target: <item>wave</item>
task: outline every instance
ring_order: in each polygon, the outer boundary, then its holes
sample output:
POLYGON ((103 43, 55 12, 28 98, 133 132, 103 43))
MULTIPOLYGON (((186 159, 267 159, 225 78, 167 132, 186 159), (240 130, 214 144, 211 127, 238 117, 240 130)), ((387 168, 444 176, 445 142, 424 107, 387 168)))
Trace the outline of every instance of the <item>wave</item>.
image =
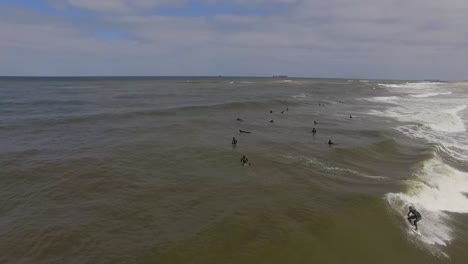
POLYGON ((438 92, 434 92, 430 93, 414 94, 410 95, 410 97, 420 98, 424 98, 437 96, 442 95, 449 95, 453 93, 451 92, 444 92, 436 93, 438 92))
MULTIPOLYGON (((400 133, 412 139, 420 139, 427 143, 433 149, 431 157, 419 163, 414 169, 410 179, 405 181, 406 187, 405 192, 385 194, 385 198, 392 209, 405 220, 409 205, 413 205, 422 213, 423 217, 420 226, 422 236, 413 236, 415 240, 426 246, 435 254, 447 256, 442 250, 454 239, 455 232, 450 224, 450 213, 468 213, 468 174, 443 162, 447 160, 464 163, 468 157, 468 138, 465 134, 466 128, 463 113, 468 106, 462 97, 438 97, 442 95, 452 95, 452 87, 442 83, 425 83, 385 84, 379 84, 400 95, 394 105, 390 105, 384 110, 371 110, 370 114, 391 118, 400 122, 407 123, 394 129, 400 133)), ((407 231, 409 235, 414 235, 411 231, 407 231)), ((371 101, 379 102, 374 97, 371 101)))
POLYGON ((436 131, 447 132, 464 132, 466 129, 464 122, 459 113, 467 108, 467 105, 460 105, 453 108, 447 109, 432 107, 409 108, 404 106, 398 106, 382 111, 373 110, 369 111, 369 114, 392 118, 402 122, 416 123, 420 125, 426 126, 436 131))
POLYGON ((297 99, 305 99, 307 97, 306 94, 302 93, 300 94, 291 96, 294 98, 297 99))
POLYGON ((413 164, 427 158, 427 153, 421 151, 422 149, 409 148, 400 144, 394 139, 388 139, 369 145, 351 148, 338 148, 335 150, 336 158, 348 166, 356 168, 360 171, 365 172, 369 175, 373 175, 377 173, 382 174, 387 177, 394 179, 405 177, 407 172, 413 164), (391 170, 382 170, 382 168, 391 168, 391 170))
POLYGON ((0 107, 4 107, 4 106, 8 107, 10 106, 14 107, 23 106, 30 107, 34 106, 34 107, 38 106, 42 106, 61 105, 68 106, 72 105, 73 106, 80 105, 84 105, 87 103, 86 102, 78 100, 35 100, 33 101, 0 101, 0 107))
POLYGON ((328 173, 340 173, 338 172, 344 173, 351 174, 358 177, 366 178, 376 180, 384 180, 388 178, 384 176, 374 175, 369 175, 352 169, 340 167, 340 166, 325 163, 316 158, 303 156, 299 156, 285 155, 284 157, 291 160, 301 163, 307 166, 311 166, 317 169, 324 171, 328 173))
POLYGON ((365 98, 364 100, 372 102, 383 103, 396 104, 399 99, 399 97, 397 96, 378 96, 380 97, 365 98))
MULTIPOLYGON (((446 246, 454 239, 454 232, 449 223, 450 216, 447 212, 458 213, 468 213, 468 198, 465 193, 468 193, 468 173, 463 172, 443 163, 437 156, 423 162, 416 171, 413 178, 406 182, 407 188, 405 192, 387 194, 385 198, 393 209, 403 218, 406 217, 409 205, 414 205, 421 213, 423 217, 420 223, 419 227, 421 234, 419 240, 429 246, 446 246)), ((428 247, 435 253, 443 253, 439 247, 428 247)))
POLYGON ((228 103, 198 105, 178 106, 161 109, 140 109, 117 112, 88 113, 76 115, 57 115, 30 119, 26 125, 37 124, 43 124, 47 125, 80 122, 87 122, 103 120, 109 120, 113 121, 123 119, 150 116, 166 116, 182 114, 208 114, 213 111, 255 109, 263 109, 266 111, 272 108, 277 107, 292 106, 299 105, 299 102, 294 102, 283 100, 266 100, 262 101, 226 102, 228 103))
POLYGON ((468 136, 464 136, 457 132, 457 137, 453 137, 452 133, 446 133, 434 130, 430 127, 419 125, 406 125, 395 128, 395 130, 411 138, 421 139, 429 143, 433 144, 436 151, 441 154, 444 154, 455 159, 455 160, 464 161, 468 159, 468 136))
POLYGON ((383 87, 390 88, 401 88, 406 89, 411 88, 420 89, 424 89, 436 87, 442 84, 444 84, 440 82, 408 82, 404 83, 396 84, 382 83, 378 83, 378 85, 383 87))

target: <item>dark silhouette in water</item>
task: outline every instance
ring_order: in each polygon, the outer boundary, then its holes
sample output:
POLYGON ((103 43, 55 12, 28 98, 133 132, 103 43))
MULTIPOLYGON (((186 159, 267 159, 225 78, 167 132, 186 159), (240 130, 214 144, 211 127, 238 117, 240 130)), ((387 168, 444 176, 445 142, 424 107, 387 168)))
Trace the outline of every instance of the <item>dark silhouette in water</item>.
POLYGON ((234 136, 232 140, 232 145, 236 145, 238 141, 237 140, 234 136))
POLYGON ((313 136, 314 135, 315 135, 317 131, 315 127, 312 129, 313 136))
POLYGON ((281 114, 284 114, 285 111, 282 111, 281 114))
POLYGON ((414 226, 415 226, 415 230, 418 230, 417 222, 421 220, 422 218, 421 214, 414 208, 411 206, 409 206, 409 211, 407 216, 408 221, 414 226), (413 220, 415 221, 412 221, 413 220))
POLYGON ((352 119, 352 116, 350 114, 349 118, 352 119))
POLYGON ((334 145, 336 143, 333 143, 330 139, 328 142, 328 145, 334 145))
POLYGON ((239 129, 239 133, 251 133, 251 132, 239 129))
POLYGON ((235 120, 242 122, 243 120, 244 119, 238 118, 235 120))
POLYGON ((269 122, 272 123, 275 121, 272 119, 270 119, 269 122))
POLYGON ((249 163, 248 159, 244 154, 240 160, 242 164, 243 165, 247 164, 248 165, 249 163))
POLYGON ((314 125, 317 125, 319 123, 315 121, 314 120, 314 125))
POLYGON ((271 111, 270 109, 270 113, 273 113, 272 109, 271 111))

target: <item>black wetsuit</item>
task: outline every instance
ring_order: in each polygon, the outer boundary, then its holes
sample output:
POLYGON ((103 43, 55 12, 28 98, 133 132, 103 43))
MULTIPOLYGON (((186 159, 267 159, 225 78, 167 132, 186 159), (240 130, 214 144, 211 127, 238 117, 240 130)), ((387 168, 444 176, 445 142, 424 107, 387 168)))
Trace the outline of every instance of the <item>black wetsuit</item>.
POLYGON ((421 214, 416 210, 413 208, 414 209, 410 209, 408 213, 408 221, 416 227, 416 231, 418 229, 417 224, 417 222, 421 220, 422 218, 421 214))
POLYGON ((232 145, 236 145, 237 144, 237 140, 234 138, 233 137, 232 144, 232 145))

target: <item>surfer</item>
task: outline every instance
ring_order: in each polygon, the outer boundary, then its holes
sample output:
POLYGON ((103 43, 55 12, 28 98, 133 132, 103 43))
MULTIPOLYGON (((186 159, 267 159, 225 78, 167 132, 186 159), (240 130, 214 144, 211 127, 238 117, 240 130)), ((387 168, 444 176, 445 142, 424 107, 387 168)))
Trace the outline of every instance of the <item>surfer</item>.
POLYGON ((331 145, 336 144, 332 142, 331 139, 328 141, 328 145, 331 145))
POLYGON ((244 119, 238 118, 235 120, 242 122, 243 120, 244 119))
POLYGON ((275 121, 272 119, 270 119, 269 122, 272 123, 275 121))
POLYGON ((236 145, 237 144, 237 140, 234 136, 232 140, 232 145, 236 145))
POLYGON ((313 136, 314 135, 315 135, 317 131, 315 127, 312 129, 313 136))
POLYGON ((271 111, 270 109, 270 114, 273 113, 272 109, 271 111))
POLYGON ((251 133, 251 132, 239 129, 239 133, 251 133))
POLYGON ((350 115, 349 118, 352 119, 352 115, 350 115))
POLYGON ((319 123, 315 121, 314 120, 314 125, 317 125, 319 123))
POLYGON ((242 164, 242 165, 246 165, 247 164, 248 166, 249 162, 248 164, 248 159, 244 154, 240 160, 242 164))
POLYGON ((421 220, 422 218, 421 214, 414 208, 411 206, 409 206, 408 218, 407 218, 410 223, 414 226, 416 231, 418 230, 417 222, 421 220), (413 220, 415 221, 412 221, 413 220))

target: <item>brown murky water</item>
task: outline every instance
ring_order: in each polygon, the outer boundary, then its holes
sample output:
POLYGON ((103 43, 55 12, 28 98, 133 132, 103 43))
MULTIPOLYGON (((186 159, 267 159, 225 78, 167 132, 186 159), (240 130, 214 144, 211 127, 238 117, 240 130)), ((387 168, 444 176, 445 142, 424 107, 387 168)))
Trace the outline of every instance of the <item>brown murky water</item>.
POLYGON ((460 130, 466 123, 466 110, 448 111, 462 104, 466 92, 454 84, 403 89, 407 84, 378 81, 362 82, 345 80, 230 78, 0 78, 0 262, 9 263, 416 263, 466 263, 468 240, 466 185, 467 166, 460 157, 464 155, 466 139, 460 130), (407 204, 414 204, 422 212, 421 237, 411 232, 404 217, 407 204), (416 113, 423 113, 424 104, 442 120, 454 119, 441 130, 419 120, 416 113), (424 97, 428 90, 450 90, 451 94, 424 97), (251 163, 249 167, 241 166, 239 159, 245 154, 251 163), (252 134, 239 134, 238 129, 251 130, 252 134), (231 145, 232 136, 239 140, 236 148, 231 145), (319 131, 314 135, 310 132, 314 126, 319 131), (327 145, 329 138, 337 144, 327 145), (436 109, 432 100, 439 100, 436 109))

